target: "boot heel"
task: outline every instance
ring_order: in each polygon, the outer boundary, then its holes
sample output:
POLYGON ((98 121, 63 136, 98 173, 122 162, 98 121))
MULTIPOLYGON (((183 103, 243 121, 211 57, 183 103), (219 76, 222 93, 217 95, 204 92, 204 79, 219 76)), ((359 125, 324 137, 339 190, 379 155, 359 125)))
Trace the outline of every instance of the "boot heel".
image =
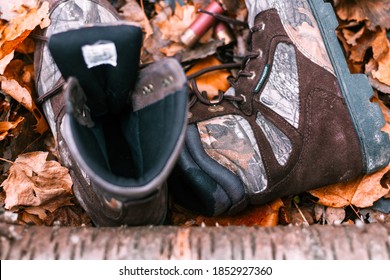
POLYGON ((343 95, 360 141, 362 154, 364 159, 364 168, 366 173, 371 173, 388 165, 390 160, 390 144, 389 135, 381 130, 385 123, 383 115, 378 104, 373 103, 369 100, 373 95, 373 90, 364 74, 351 74, 348 67, 342 50, 335 33, 338 23, 331 4, 326 3, 322 0, 309 0, 313 14, 316 19, 332 64, 334 69, 343 95))

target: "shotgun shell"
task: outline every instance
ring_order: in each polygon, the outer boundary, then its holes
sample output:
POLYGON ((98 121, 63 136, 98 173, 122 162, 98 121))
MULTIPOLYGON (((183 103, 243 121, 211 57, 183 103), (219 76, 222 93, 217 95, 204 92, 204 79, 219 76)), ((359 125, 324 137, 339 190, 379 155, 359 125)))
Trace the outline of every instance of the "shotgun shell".
MULTIPOLYGON (((188 28, 180 38, 183 44, 189 47, 193 46, 207 31, 216 21, 214 17, 208 14, 204 13, 200 13, 194 21, 188 28)), ((222 14, 223 10, 222 6, 216 1, 212 1, 205 9, 206 11, 217 14, 222 14)))
POLYGON ((225 23, 220 21, 220 22, 217 23, 214 28, 214 37, 219 40, 224 42, 225 45, 227 45, 235 41, 235 38, 230 27, 225 23))

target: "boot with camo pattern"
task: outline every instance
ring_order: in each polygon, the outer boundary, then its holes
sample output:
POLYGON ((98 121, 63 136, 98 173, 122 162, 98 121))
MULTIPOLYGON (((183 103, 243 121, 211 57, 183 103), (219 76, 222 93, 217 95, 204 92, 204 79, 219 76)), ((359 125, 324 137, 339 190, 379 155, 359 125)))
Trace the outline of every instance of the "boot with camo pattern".
POLYGON ((278 198, 335 183, 347 181, 363 173, 371 173, 387 165, 390 158, 390 147, 389 136, 380 130, 384 124, 384 119, 378 106, 370 102, 373 91, 364 75, 351 75, 335 34, 337 22, 330 4, 320 0, 246 0, 249 15, 250 39, 248 53, 236 78, 231 81, 231 88, 217 100, 211 102, 200 97, 190 109, 190 115, 184 150, 181 154, 175 178, 171 180, 174 197, 185 207, 206 215, 235 214, 249 204, 262 204, 278 198))

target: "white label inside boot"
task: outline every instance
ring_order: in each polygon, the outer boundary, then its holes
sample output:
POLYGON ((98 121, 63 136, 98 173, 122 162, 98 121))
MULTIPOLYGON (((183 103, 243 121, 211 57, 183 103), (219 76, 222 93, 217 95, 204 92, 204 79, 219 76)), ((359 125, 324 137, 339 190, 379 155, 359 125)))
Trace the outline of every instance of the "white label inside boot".
POLYGON ((115 67, 117 64, 117 51, 114 43, 106 41, 99 41, 92 45, 86 45, 82 46, 82 52, 87 68, 91 68, 97 66, 105 64, 109 64, 115 67))

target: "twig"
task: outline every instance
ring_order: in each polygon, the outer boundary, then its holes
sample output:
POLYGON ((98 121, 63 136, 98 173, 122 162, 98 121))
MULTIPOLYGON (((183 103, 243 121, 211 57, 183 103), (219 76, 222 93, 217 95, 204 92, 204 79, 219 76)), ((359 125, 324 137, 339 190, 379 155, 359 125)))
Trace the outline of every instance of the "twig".
POLYGON ((352 204, 349 205, 353 211, 359 218, 363 223, 364 221, 363 216, 356 210, 352 204))
POLYGON ((302 217, 305 224, 308 225, 309 225, 308 221, 307 220, 297 204, 293 199, 293 201, 294 205, 297 209, 302 217))
POLYGON ((11 163, 9 164, 14 164, 14 162, 1 157, 0 156, 0 160, 6 162, 11 163))

